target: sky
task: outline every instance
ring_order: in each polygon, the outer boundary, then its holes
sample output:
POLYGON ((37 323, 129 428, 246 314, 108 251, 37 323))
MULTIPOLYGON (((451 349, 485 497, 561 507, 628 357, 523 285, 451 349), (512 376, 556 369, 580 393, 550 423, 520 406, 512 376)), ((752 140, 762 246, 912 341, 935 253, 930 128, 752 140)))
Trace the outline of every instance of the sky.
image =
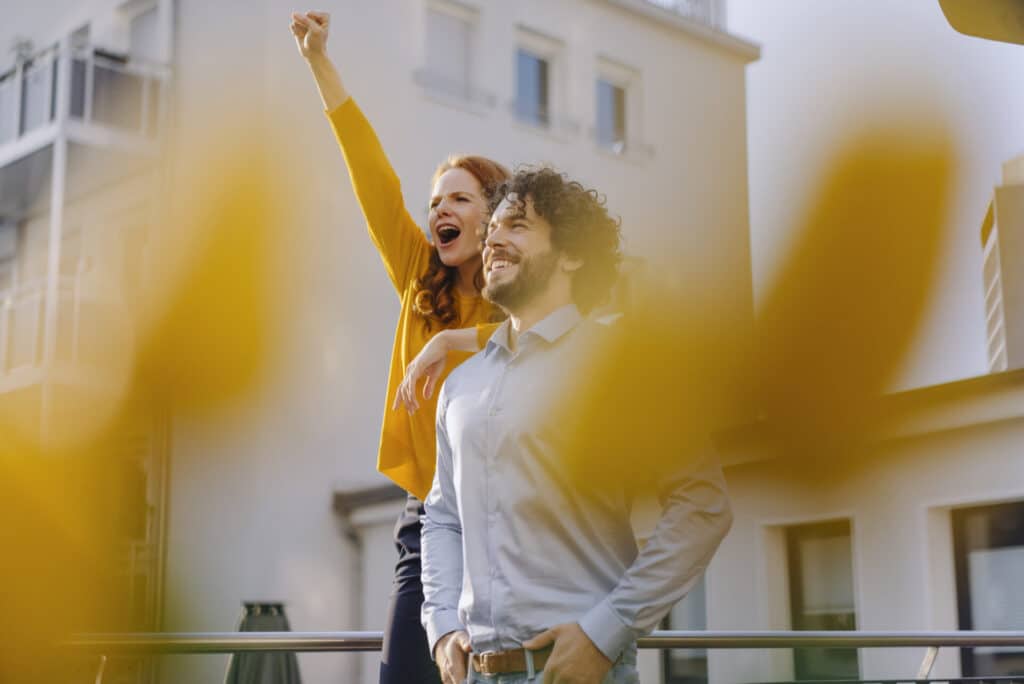
POLYGON ((958 34, 946 22, 937 0, 771 0, 727 0, 728 30, 761 45, 761 59, 747 67, 747 97, 751 242, 755 303, 761 300, 790 244, 800 215, 813 196, 814 183, 836 142, 870 116, 909 107, 951 121, 959 162, 950 228, 934 300, 905 369, 893 389, 939 384, 987 373, 987 362, 979 229, 994 187, 1000 182, 1001 163, 1024 153, 1024 46, 990 42, 958 34))

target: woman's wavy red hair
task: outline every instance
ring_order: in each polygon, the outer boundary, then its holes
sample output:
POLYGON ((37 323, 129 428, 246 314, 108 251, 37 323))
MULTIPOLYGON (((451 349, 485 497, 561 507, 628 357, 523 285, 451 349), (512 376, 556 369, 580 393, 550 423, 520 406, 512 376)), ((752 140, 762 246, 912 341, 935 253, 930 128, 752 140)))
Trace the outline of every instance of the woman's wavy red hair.
MULTIPOLYGON (((458 323, 459 315, 453 293, 458 269, 443 264, 435 248, 431 254, 428 271, 417 280, 413 305, 416 312, 423 317, 428 331, 435 327, 446 328, 458 323)), ((446 171, 457 168, 463 169, 475 177, 481 186, 485 204, 490 205, 498 188, 512 176, 506 167, 488 158, 474 155, 452 155, 438 166, 432 178, 431 187, 446 171)), ((478 272, 474 284, 478 292, 483 288, 482 272, 478 272)))

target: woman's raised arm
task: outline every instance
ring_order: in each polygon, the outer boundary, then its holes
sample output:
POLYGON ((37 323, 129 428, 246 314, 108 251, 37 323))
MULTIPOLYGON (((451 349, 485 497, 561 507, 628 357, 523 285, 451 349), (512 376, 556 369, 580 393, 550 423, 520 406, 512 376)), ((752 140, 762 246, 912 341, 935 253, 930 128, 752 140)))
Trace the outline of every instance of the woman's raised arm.
POLYGON ((311 11, 304 13, 293 13, 290 27, 295 39, 300 53, 307 62, 313 74, 325 109, 332 110, 344 103, 349 97, 336 68, 327 55, 326 47, 329 29, 330 17, 328 13, 311 11))

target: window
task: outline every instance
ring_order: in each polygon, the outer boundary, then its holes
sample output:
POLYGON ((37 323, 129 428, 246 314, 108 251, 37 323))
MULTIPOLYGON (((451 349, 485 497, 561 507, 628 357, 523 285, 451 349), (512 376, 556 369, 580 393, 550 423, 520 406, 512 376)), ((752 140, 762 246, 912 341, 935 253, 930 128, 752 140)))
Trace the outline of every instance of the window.
POLYGON ((550 123, 550 67, 547 59, 520 48, 517 53, 517 67, 516 114, 519 119, 535 125, 547 127, 550 123))
MULTIPOLYGON (((1020 590, 1020 581, 1024 574, 1024 501, 954 510, 952 520, 959 628, 963 630, 1024 630, 1024 594, 1020 590)), ((983 676, 1020 675, 1024 672, 1024 647, 978 647, 961 649, 962 672, 965 677, 983 676)))
POLYGON ((443 94, 468 100, 473 98, 472 74, 474 29, 476 22, 476 11, 458 4, 434 1, 427 6, 425 40, 425 67, 418 75, 421 84, 443 94))
MULTIPOLYGON (((789 579, 791 622, 793 630, 856 630, 853 583, 850 523, 846 520, 792 526, 786 529, 786 539, 789 579)), ((829 648, 794 649, 794 672, 796 680, 856 679, 860 676, 856 649, 829 648)))
POLYGON ((519 121, 560 135, 573 132, 578 126, 566 118, 564 44, 552 37, 525 27, 519 27, 517 34, 517 49, 515 55, 515 98, 513 106, 513 114, 519 121))
POLYGON ((626 140, 626 89, 600 77, 597 82, 597 116, 596 137, 599 144, 617 153, 625 152, 626 140))
POLYGON ((595 101, 593 139, 599 148, 618 155, 627 156, 634 160, 642 159, 651 153, 651 148, 642 141, 641 118, 641 80, 639 71, 618 61, 603 56, 598 58, 595 86, 595 101))
MULTIPOLYGON (((663 653, 665 684, 704 684, 708 681, 707 658, 707 649, 667 649, 663 653)), ((680 602, 673 607, 666 619, 664 628, 673 630, 696 631, 707 629, 705 576, 702 576, 700 580, 680 602)))

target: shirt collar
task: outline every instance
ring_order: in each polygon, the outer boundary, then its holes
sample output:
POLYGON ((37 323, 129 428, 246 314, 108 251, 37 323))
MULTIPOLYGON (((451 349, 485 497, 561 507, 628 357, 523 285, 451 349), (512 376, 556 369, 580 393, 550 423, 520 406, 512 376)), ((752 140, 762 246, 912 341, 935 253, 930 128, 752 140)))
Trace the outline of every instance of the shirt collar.
MULTIPOLYGON (((520 345, 528 335, 540 337, 550 344, 554 342, 571 330, 583 319, 575 304, 568 304, 554 311, 530 328, 519 335, 520 345)), ((510 353, 509 336, 512 321, 506 319, 496 330, 489 339, 485 348, 485 356, 489 356, 496 348, 501 348, 510 353)))

